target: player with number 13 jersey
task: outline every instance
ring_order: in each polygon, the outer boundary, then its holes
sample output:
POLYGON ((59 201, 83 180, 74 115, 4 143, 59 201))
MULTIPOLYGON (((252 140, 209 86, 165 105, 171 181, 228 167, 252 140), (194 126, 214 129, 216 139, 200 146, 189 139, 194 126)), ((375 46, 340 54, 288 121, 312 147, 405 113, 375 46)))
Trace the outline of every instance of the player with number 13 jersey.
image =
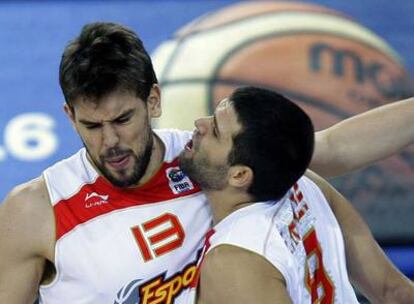
POLYGON ((85 149, 45 170, 44 175, 56 218, 56 238, 55 262, 57 274, 52 282, 40 287, 40 303, 50 304, 79 303, 155 303, 183 303, 196 272, 196 262, 206 232, 211 224, 210 210, 205 197, 197 186, 179 169, 176 157, 191 137, 191 133, 177 130, 154 130, 166 148, 163 165, 151 180, 139 187, 128 190, 114 187, 97 173, 87 158, 85 149))

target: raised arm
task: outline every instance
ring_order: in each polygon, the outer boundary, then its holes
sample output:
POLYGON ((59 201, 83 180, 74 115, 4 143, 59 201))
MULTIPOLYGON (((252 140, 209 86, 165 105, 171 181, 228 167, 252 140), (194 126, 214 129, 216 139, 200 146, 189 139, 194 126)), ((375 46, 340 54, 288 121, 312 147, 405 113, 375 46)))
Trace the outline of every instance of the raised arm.
POLYGON ((43 274, 46 261, 45 257, 52 255, 51 250, 47 252, 53 241, 54 222, 50 220, 54 217, 51 212, 51 208, 47 208, 47 196, 38 179, 27 184, 20 186, 13 190, 0 207, 0 303, 33 303, 37 296, 38 288, 43 274))
POLYGON ((337 176, 362 168, 382 159, 390 156, 398 151, 414 142, 414 97, 409 99, 404 100, 385 105, 352 117, 336 124, 329 128, 316 133, 316 137, 315 152, 310 166, 312 170, 325 177, 337 176))
POLYGON ((316 175, 310 172, 308 176, 321 188, 330 204, 333 211, 340 225, 344 238, 348 272, 351 280, 358 289, 373 303, 384 303, 391 304, 395 303, 404 304, 414 303, 414 284, 399 271, 389 260, 374 239, 368 227, 350 203, 339 193, 325 181, 316 175))
POLYGON ((291 303, 283 277, 279 271, 271 265, 268 261, 256 254, 238 247, 227 245, 222 245, 213 249, 206 257, 202 265, 199 290, 197 304, 237 304, 244 303, 267 304, 289 304, 291 303))

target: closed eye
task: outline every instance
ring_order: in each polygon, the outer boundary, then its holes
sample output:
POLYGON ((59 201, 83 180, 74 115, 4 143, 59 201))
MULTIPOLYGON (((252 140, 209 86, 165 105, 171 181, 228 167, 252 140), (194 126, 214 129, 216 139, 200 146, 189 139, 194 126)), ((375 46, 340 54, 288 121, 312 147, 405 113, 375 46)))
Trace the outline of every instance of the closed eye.
POLYGON ((218 138, 216 137, 218 137, 217 131, 215 126, 213 126, 213 133, 214 137, 218 138))
POLYGON ((124 118, 120 118, 115 121, 115 122, 119 124, 123 124, 128 122, 130 121, 130 117, 126 117, 124 118))
POLYGON ((218 138, 220 134, 217 124, 216 116, 215 115, 213 116, 212 125, 213 133, 214 137, 218 138))
POLYGON ((91 130, 96 129, 100 127, 100 124, 85 124, 86 129, 91 130))
POLYGON ((114 120, 112 121, 115 122, 117 124, 125 124, 131 121, 131 119, 136 111, 133 109, 130 110, 129 110, 114 120))

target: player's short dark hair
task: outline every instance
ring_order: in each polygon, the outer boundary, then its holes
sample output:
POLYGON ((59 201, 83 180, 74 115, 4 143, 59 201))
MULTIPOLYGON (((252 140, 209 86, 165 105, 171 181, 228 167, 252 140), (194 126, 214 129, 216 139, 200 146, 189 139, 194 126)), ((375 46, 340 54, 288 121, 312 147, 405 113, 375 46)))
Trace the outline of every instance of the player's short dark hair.
POLYGON ((81 34, 68 44, 63 53, 60 65, 59 74, 60 83, 65 99, 69 106, 73 106, 73 102, 78 98, 88 98, 95 101, 104 96, 116 90, 131 92, 145 101, 149 95, 151 88, 157 81, 151 59, 138 36, 132 30, 118 24, 103 22, 98 22, 85 25, 82 29, 81 34))
POLYGON ((299 106, 276 92, 260 88, 250 87, 244 87, 234 91, 229 98, 233 103, 239 122, 242 126, 242 130, 233 138, 233 147, 228 156, 229 165, 243 164, 251 168, 254 174, 253 181, 248 191, 256 200, 260 201, 280 199, 305 172, 311 160, 314 147, 314 128, 310 118, 299 106))

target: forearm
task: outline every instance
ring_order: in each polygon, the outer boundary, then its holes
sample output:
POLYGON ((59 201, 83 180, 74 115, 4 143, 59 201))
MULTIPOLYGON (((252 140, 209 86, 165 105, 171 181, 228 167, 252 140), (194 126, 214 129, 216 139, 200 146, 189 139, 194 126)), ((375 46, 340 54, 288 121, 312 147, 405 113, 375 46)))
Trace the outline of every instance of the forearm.
POLYGON ((385 289, 386 291, 384 296, 384 300, 380 303, 394 304, 392 303, 399 304, 409 304, 414 303, 414 283, 409 280, 408 278, 399 276, 394 280, 390 279, 385 289))
POLYGON ((413 98, 389 104, 355 116, 338 123, 331 127, 316 133, 316 140, 315 151, 310 168, 324 177, 337 176, 362 168, 382 159, 390 156, 398 151, 414 142, 414 98, 413 98))
POLYGON ((340 226, 344 241, 348 273, 350 279, 355 287, 372 303, 380 304, 407 303, 414 303, 414 288, 413 283, 396 268, 382 250, 373 237, 367 225, 355 209, 344 197, 325 181, 310 171, 306 175, 313 180, 323 192, 331 207, 340 226))

